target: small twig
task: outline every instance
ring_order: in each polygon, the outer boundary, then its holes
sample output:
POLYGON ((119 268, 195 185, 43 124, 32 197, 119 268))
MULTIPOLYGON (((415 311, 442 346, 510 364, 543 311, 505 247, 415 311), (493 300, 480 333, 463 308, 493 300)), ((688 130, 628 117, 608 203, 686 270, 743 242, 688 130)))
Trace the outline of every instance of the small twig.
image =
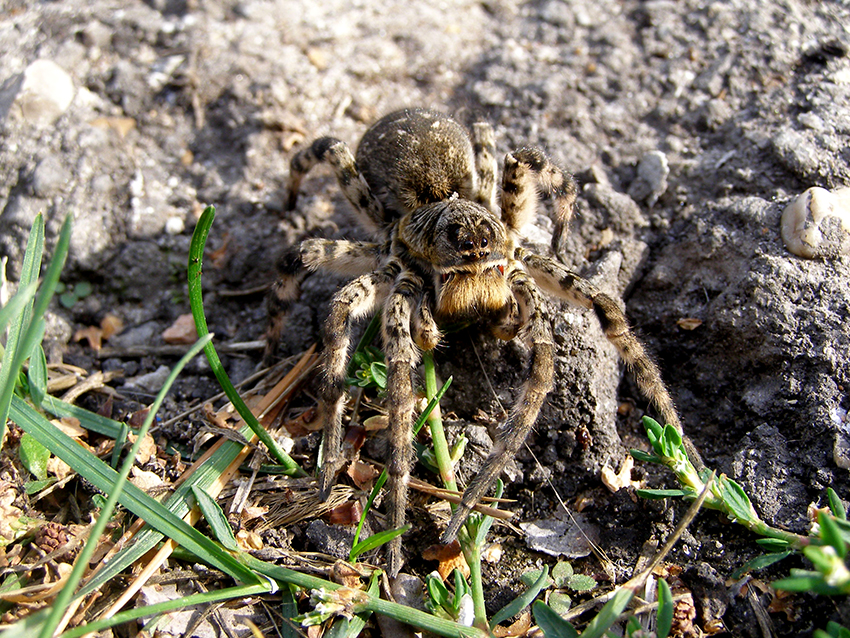
POLYGON ((115 378, 123 375, 123 371, 119 370, 113 370, 106 372, 95 372, 86 379, 73 387, 60 398, 61 401, 72 404, 82 395, 89 391, 101 388, 108 382, 115 378))
MULTIPOLYGON (((98 359, 111 358, 135 358, 149 356, 181 356, 188 351, 190 345, 142 345, 123 348, 113 347, 104 347, 94 353, 98 359)), ((262 340, 216 344, 217 351, 224 353, 237 353, 249 351, 263 350, 267 344, 262 340)))

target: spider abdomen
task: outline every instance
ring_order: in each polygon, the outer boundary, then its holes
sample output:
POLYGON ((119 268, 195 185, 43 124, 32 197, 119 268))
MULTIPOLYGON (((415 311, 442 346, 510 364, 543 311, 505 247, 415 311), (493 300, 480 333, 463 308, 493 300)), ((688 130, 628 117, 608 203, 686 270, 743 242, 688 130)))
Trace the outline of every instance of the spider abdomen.
POLYGON ((466 129, 446 115, 424 109, 406 109, 389 114, 377 122, 364 134, 356 153, 357 165, 376 197, 384 206, 388 220, 399 217, 417 208, 447 199, 456 193, 463 198, 471 199, 476 186, 474 169, 475 159, 471 140, 466 129))

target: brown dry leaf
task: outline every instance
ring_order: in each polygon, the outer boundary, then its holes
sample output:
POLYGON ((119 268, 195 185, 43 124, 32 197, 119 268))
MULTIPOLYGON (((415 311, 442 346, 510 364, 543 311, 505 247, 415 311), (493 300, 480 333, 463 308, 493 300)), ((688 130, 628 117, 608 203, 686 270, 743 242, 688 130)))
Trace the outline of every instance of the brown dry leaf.
POLYGON ((118 134, 122 139, 131 131, 136 127, 136 122, 134 118, 128 117, 103 117, 94 119, 90 123, 91 126, 98 128, 111 130, 118 134))
POLYGON ((257 532, 241 529, 235 535, 238 546, 244 551, 254 551, 263 549, 264 545, 261 537, 257 532))
POLYGON ((615 473, 614 470, 607 466, 603 467, 601 471, 601 478, 606 487, 612 492, 616 492, 625 487, 632 486, 636 488, 643 488, 643 481, 633 481, 631 478, 631 471, 634 466, 634 458, 627 454, 619 471, 615 473))
POLYGON ((49 599, 55 596, 66 585, 67 579, 73 568, 72 564, 59 562, 55 564, 55 569, 58 571, 59 577, 58 581, 32 585, 0 594, 0 599, 9 602, 20 604, 29 604, 49 599))
POLYGON ((269 506, 248 505, 243 507, 240 513, 241 521, 244 523, 255 519, 264 517, 269 511, 269 506))
POLYGON ((523 636, 527 633, 531 626, 531 613, 527 610, 520 615, 517 621, 516 621, 508 627, 497 626, 493 628, 493 635, 499 638, 503 638, 519 636, 523 636))
POLYGON ((388 426, 388 417, 385 415, 375 415, 364 420, 362 424, 366 431, 374 431, 386 429, 388 426))
POLYGON ((336 525, 350 526, 355 525, 359 522, 362 511, 359 501, 349 501, 330 510, 328 515, 329 523, 336 525))
POLYGON ((457 541, 454 541, 447 545, 434 545, 428 548, 423 552, 422 557, 426 560, 437 560, 438 564, 437 571, 444 582, 456 567, 462 574, 468 579, 470 575, 470 570, 468 565, 457 541))
MULTIPOLYGON (((146 464, 156 453, 156 445, 152 436, 148 432, 145 436, 141 444, 136 457, 136 462, 142 465, 146 464)), ((132 444, 136 442, 136 434, 129 433, 127 437, 129 442, 132 444)))
POLYGON ((191 314, 183 314, 178 317, 176 321, 163 332, 161 336, 166 343, 171 344, 193 344, 198 338, 194 319, 191 314))
POLYGON ((796 604, 796 597, 794 592, 780 590, 776 590, 768 607, 768 611, 772 613, 784 613, 788 621, 792 623, 799 619, 800 614, 800 610, 796 604))
POLYGON ((101 328, 94 326, 91 326, 78 330, 74 333, 73 340, 78 342, 85 338, 88 343, 89 347, 95 350, 100 350, 102 346, 103 331, 101 328))
POLYGON ((102 338, 106 340, 115 335, 120 333, 124 327, 123 320, 116 315, 109 313, 101 320, 100 325, 102 332, 102 338))
POLYGON ((342 560, 338 560, 334 563, 331 579, 335 582, 345 587, 358 590, 361 586, 361 578, 362 576, 358 570, 350 564, 342 560))
POLYGON ((57 457, 51 456, 48 460, 46 466, 47 471, 61 480, 72 474, 73 471, 69 465, 57 457))
POLYGON ((359 460, 354 460, 349 466, 346 473, 360 489, 367 489, 375 478, 379 475, 379 471, 374 466, 359 460))
POLYGON ((79 419, 72 417, 62 417, 64 418, 51 420, 51 423, 68 436, 75 439, 80 438, 87 435, 87 431, 85 428, 81 427, 79 419))
POLYGON ((143 470, 135 466, 131 469, 130 478, 130 482, 137 487, 145 491, 159 487, 163 484, 163 480, 156 474, 152 472, 143 470))
POLYGON ((703 324, 702 320, 695 318, 679 318, 676 323, 679 327, 684 330, 691 331, 697 328, 703 324))

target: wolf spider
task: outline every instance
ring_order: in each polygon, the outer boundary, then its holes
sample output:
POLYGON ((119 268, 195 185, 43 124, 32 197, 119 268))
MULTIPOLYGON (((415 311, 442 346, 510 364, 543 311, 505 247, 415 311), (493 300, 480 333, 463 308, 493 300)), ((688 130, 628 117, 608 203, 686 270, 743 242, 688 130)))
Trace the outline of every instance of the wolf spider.
MULTIPOLYGON (((520 230, 534 217, 539 187, 554 199, 552 248, 557 256, 566 237, 576 195, 575 181, 537 149, 524 147, 506 155, 499 190, 493 128, 477 122, 470 133, 450 117, 430 110, 410 109, 388 114, 365 132, 354 157, 344 141, 323 136, 292 157, 287 207, 293 210, 302 178, 316 163, 328 163, 360 220, 377 237, 375 242, 308 239, 280 262, 281 277, 269 298, 269 344, 277 345, 284 313, 297 293, 300 273, 321 269, 355 278, 335 294, 325 328, 323 403, 324 460, 319 479, 321 495, 327 497, 342 466, 341 440, 347 361, 354 321, 378 311, 382 312, 382 336, 388 372, 387 399, 391 453, 387 463, 389 525, 396 529, 404 524, 412 451, 411 430, 414 413, 413 373, 421 352, 434 349, 441 340, 440 325, 481 322, 500 340, 523 339, 530 348, 527 378, 480 472, 471 480, 441 539, 452 542, 466 518, 524 442, 554 381, 554 346, 551 327, 542 314, 542 290, 581 307, 594 310, 605 333, 632 371, 640 388, 667 423, 681 430, 675 409, 658 370, 631 331, 616 301, 558 262, 522 248, 520 230)), ((401 540, 397 537, 389 546, 389 573, 396 576, 401 566, 401 540)))

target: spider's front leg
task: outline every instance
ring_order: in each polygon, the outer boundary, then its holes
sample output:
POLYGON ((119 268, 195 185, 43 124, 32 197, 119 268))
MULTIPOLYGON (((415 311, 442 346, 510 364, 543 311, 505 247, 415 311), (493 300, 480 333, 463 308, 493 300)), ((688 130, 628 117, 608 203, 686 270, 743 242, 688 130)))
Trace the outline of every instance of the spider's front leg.
POLYGON ((554 345, 550 325, 542 313, 539 290, 524 271, 515 268, 509 275, 511 289, 517 301, 520 315, 520 322, 525 325, 524 339, 529 343, 531 351, 527 379, 506 421, 501 428, 492 450, 482 467, 464 491, 462 499, 441 538, 444 544, 454 540, 473 507, 478 503, 525 441, 537 418, 544 400, 553 386, 554 368, 554 345))
POLYGON ((342 419, 346 386, 345 382, 353 321, 372 312, 386 295, 393 274, 385 270, 361 276, 349 283, 336 293, 331 304, 331 311, 325 325, 325 346, 323 370, 325 377, 321 395, 323 414, 323 435, 324 457, 319 479, 320 496, 324 499, 328 497, 336 477, 344 463, 341 451, 342 419))
MULTIPOLYGON (((420 357, 420 353, 413 340, 411 333, 411 319, 422 295, 422 281, 407 270, 401 274, 393 286, 383 313, 382 333, 387 365, 387 402, 390 442, 390 455, 387 462, 389 526, 393 530, 405 525, 409 477, 412 465, 412 426, 414 406, 414 398, 411 375, 420 357)), ((388 574, 394 578, 402 566, 401 540, 400 535, 388 543, 388 574)))
POLYGON ((282 254, 277 263, 278 279, 274 282, 266 299, 268 325, 265 336, 266 346, 263 359, 264 365, 271 365, 285 326, 285 320, 293 303, 300 295, 300 284, 308 272, 320 269, 352 277, 358 277, 378 269, 385 252, 380 244, 372 243, 322 239, 314 238, 305 240, 298 245, 291 246, 282 254))
POLYGON ((518 232, 531 221, 538 201, 538 185, 555 199, 555 208, 553 219, 555 226, 552 239, 552 248, 555 255, 561 255, 569 228, 577 193, 576 183, 570 174, 563 171, 549 160, 540 149, 525 147, 510 153, 505 157, 501 198, 502 220, 509 229, 518 232))
MULTIPOLYGON (((545 290, 578 306, 594 310, 608 340, 615 346, 626 365, 632 372, 640 390, 652 403, 664 422, 682 432, 682 427, 671 397, 661 377, 660 370, 647 353, 644 347, 631 330, 624 314, 613 298, 598 289, 588 281, 555 261, 530 253, 518 251, 521 259, 539 286, 545 290)), ((699 456, 688 439, 687 444, 695 462, 701 463, 699 456)))

